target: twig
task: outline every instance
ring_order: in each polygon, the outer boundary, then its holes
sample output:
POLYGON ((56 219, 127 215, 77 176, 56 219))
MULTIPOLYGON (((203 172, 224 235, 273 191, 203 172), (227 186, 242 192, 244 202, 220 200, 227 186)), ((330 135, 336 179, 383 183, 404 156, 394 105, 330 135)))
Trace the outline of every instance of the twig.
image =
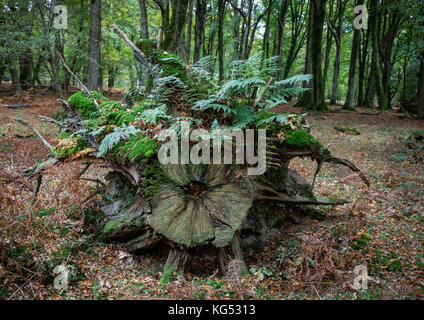
POLYGON ((324 160, 326 162, 337 164, 340 164, 349 167, 352 171, 357 172, 358 172, 361 178, 367 186, 370 186, 370 184, 368 180, 364 174, 351 162, 345 159, 335 157, 331 157, 324 160))
POLYGON ((55 124, 59 126, 60 128, 61 126, 60 122, 54 119, 50 118, 46 116, 40 115, 38 115, 37 118, 41 121, 46 122, 50 122, 55 124))
POLYGON ((58 51, 56 49, 56 52, 58 55, 64 67, 76 80, 79 84, 81 88, 81 89, 86 96, 90 98, 93 98, 94 104, 95 104, 98 111, 100 111, 99 105, 95 97, 93 97, 88 89, 83 83, 70 69, 67 65, 64 59, 58 51))
POLYGON ((19 118, 15 118, 15 122, 16 121, 29 128, 33 130, 35 134, 39 137, 43 144, 49 149, 52 154, 53 152, 53 148, 47 140, 32 126, 23 120, 24 119, 19 118))
POLYGON ((104 184, 101 180, 97 179, 85 178, 81 178, 81 180, 92 182, 94 182, 98 184, 98 185, 102 185, 102 187, 106 187, 105 182, 104 184))
POLYGON ((91 165, 91 164, 89 161, 87 164, 86 162, 84 169, 77 175, 77 179, 80 179, 83 174, 88 170, 91 165))
POLYGON ((144 63, 145 63, 145 56, 143 52, 129 39, 127 35, 114 24, 113 23, 112 27, 115 32, 130 46, 134 53, 134 55, 139 62, 144 63))
POLYGON ((22 290, 23 287, 34 277, 35 273, 21 286, 19 287, 18 288, 7 300, 11 300, 15 295, 18 291, 22 290))
POLYGON ((312 286, 316 293, 320 301, 321 299, 322 301, 322 299, 319 293, 313 284, 312 286))

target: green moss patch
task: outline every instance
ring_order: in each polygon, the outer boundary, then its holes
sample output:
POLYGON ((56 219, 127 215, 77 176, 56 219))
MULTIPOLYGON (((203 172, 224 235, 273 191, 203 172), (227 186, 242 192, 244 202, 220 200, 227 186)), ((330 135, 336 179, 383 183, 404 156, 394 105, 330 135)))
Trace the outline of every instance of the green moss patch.
POLYGON ((319 144, 318 140, 306 131, 304 130, 293 130, 295 131, 287 132, 283 143, 291 147, 302 148, 306 147, 312 144, 315 145, 319 145, 319 144))
POLYGON ((89 119, 95 117, 98 111, 93 99, 100 100, 101 104, 104 101, 108 101, 108 99, 101 94, 95 91, 90 91, 91 96, 93 97, 89 98, 82 92, 78 92, 72 95, 68 100, 69 105, 75 108, 81 115, 85 119, 89 119))

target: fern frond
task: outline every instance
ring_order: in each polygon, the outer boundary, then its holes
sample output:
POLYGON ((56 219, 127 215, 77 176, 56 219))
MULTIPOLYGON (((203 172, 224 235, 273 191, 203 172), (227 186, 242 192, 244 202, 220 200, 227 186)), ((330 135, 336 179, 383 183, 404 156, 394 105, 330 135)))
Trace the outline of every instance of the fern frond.
POLYGON ((131 135, 135 135, 141 132, 141 130, 136 128, 133 126, 126 126, 125 124, 121 127, 116 127, 112 132, 105 136, 101 143, 99 147, 99 150, 97 154, 97 158, 103 156, 122 140, 125 139, 129 138, 131 135))

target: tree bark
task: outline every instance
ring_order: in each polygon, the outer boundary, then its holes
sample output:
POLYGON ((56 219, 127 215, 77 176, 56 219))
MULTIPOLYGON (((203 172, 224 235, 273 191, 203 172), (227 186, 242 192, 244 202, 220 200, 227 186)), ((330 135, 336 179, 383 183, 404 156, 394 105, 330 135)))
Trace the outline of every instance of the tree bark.
MULTIPOLYGON (((285 21, 289 6, 289 0, 284 0, 281 5, 279 12, 278 21, 278 30, 277 51, 277 56, 279 57, 278 62, 277 80, 281 80, 282 66, 282 57, 283 43, 284 29, 285 21)), ((271 11, 271 8, 267 9, 271 11)))
POLYGON ((164 39, 162 45, 162 49, 171 53, 178 54, 179 47, 181 46, 181 38, 183 33, 186 20, 186 16, 188 4, 189 0, 171 0, 172 11, 170 20, 168 24, 164 30, 164 39))
POLYGON ((362 39, 363 39, 359 53, 359 60, 358 81, 358 106, 364 106, 365 104, 364 93, 364 83, 365 79, 366 65, 368 49, 369 33, 369 29, 367 29, 366 35, 364 31, 362 33, 362 39))
POLYGON ((317 111, 324 111, 328 110, 327 106, 325 102, 325 97, 324 93, 325 89, 325 85, 322 76, 321 64, 322 56, 321 52, 322 42, 323 27, 325 16, 325 10, 326 0, 311 0, 310 5, 310 20, 308 38, 307 53, 305 67, 306 73, 312 74, 312 89, 305 92, 300 99, 297 105, 306 109, 317 111), (310 72, 308 72, 310 67, 310 72))
POLYGON ((378 45, 379 41, 378 34, 378 27, 377 23, 378 13, 378 0, 371 0, 371 9, 369 25, 370 25, 372 37, 372 58, 371 67, 374 74, 374 80, 377 97, 378 97, 379 107, 380 110, 386 110, 388 109, 386 97, 385 92, 382 81, 381 71, 381 67, 379 59, 379 51, 378 45))
POLYGON ((424 119, 424 50, 421 55, 420 67, 418 75, 418 90, 417 94, 418 112, 418 119, 424 119))
MULTIPOLYGON (((360 36, 361 32, 360 29, 354 29, 354 31, 352 43, 352 47, 350 63, 348 81, 348 87, 345 102, 343 109, 349 109, 347 110, 353 109, 354 100, 356 83, 356 69, 357 65, 358 55, 360 51, 360 36)), ((356 4, 358 5, 362 5, 364 0, 358 0, 356 4)))
POLYGON ((197 62, 200 58, 201 52, 201 48, 203 43, 205 27, 206 11, 206 0, 197 0, 196 3, 195 29, 195 36, 194 34, 195 40, 193 56, 193 63, 197 62))
POLYGON ((190 0, 188 11, 187 31, 187 36, 185 52, 186 52, 185 57, 186 55, 186 64, 188 64, 190 63, 191 53, 191 48, 192 30, 193 10, 193 6, 194 0, 190 0))
POLYGON ((291 29, 291 35, 290 46, 285 65, 284 70, 283 78, 286 79, 290 72, 291 67, 304 43, 306 38, 307 32, 302 32, 305 22, 304 7, 307 1, 303 0, 299 0, 301 1, 290 2, 291 29))
POLYGON ((17 94, 23 91, 19 79, 18 71, 16 65, 16 58, 10 57, 9 60, 9 68, 11 76, 12 84, 12 91, 13 95, 17 94))
POLYGON ((91 0, 90 9, 90 24, 89 47, 89 58, 90 60, 88 64, 88 84, 87 86, 89 90, 97 90, 99 87, 99 77, 101 53, 101 0, 91 0))
POLYGON ((334 62, 333 75, 330 104, 337 104, 338 88, 340 68, 341 51, 343 24, 344 13, 345 7, 341 0, 338 0, 337 4, 338 6, 337 12, 338 20, 336 29, 334 30, 334 34, 336 45, 336 54, 334 62))
POLYGON ((219 80, 221 83, 224 79, 224 34, 223 30, 224 26, 225 10, 225 0, 218 0, 218 45, 219 67, 219 80))
POLYGON ((141 39, 149 39, 148 24, 147 10, 146 7, 145 0, 139 0, 140 14, 140 35, 141 39))

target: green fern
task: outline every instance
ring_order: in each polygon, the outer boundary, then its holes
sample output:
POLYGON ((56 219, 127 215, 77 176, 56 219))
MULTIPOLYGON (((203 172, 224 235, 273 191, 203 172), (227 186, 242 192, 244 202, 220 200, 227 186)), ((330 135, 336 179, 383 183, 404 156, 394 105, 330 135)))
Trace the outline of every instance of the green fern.
POLYGON ((141 130, 136 128, 132 126, 126 126, 125 124, 121 127, 116 127, 112 132, 105 136, 100 145, 98 150, 97 157, 101 157, 103 156, 122 140, 126 139, 133 135, 135 135, 141 132, 141 130))

